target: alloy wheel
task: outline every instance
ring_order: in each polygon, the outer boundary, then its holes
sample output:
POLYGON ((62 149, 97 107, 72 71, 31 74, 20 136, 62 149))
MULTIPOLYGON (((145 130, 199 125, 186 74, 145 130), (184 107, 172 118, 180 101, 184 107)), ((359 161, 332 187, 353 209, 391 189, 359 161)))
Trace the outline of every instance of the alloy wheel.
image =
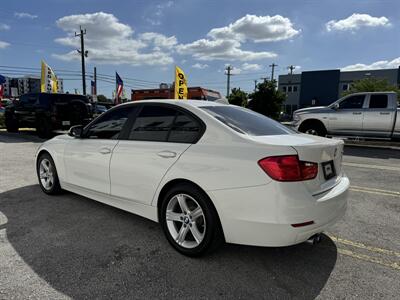
POLYGON ((53 186, 55 181, 54 178, 53 167, 51 163, 48 159, 45 158, 41 160, 39 168, 39 174, 41 185, 42 185, 44 189, 48 191, 52 189, 53 186))
POLYGON ((166 211, 166 220, 168 231, 176 243, 182 247, 189 249, 197 247, 203 241, 206 231, 206 222, 203 210, 197 201, 192 197, 186 194, 176 194, 169 200, 166 211))

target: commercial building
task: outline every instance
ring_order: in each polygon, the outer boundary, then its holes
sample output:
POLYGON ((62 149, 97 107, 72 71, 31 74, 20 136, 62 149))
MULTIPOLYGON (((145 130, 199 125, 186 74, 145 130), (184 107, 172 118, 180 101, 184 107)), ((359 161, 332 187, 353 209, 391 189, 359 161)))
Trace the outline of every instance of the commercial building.
POLYGON ((356 71, 341 71, 338 69, 332 70, 306 71, 299 74, 295 74, 279 75, 278 90, 286 94, 287 98, 284 104, 284 109, 286 113, 291 114, 295 109, 312 106, 321 106, 328 105, 341 97, 345 91, 349 90, 352 83, 355 81, 367 78, 372 78, 385 79, 392 85, 400 86, 400 67, 396 69, 387 69, 356 71))
MULTIPOLYGON (((15 77, 5 77, 6 81, 3 85, 4 90, 3 97, 7 98, 18 97, 24 94, 29 93, 36 93, 40 92, 40 86, 41 82, 40 77, 31 75, 26 76, 14 78, 15 77)), ((58 93, 64 93, 63 84, 63 80, 58 78, 58 93)))

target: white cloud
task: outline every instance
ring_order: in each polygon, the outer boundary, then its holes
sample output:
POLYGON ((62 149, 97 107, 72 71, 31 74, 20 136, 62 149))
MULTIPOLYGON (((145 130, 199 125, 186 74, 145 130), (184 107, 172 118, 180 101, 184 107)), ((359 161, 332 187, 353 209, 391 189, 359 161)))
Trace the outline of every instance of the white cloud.
POLYGON ((390 60, 383 60, 374 62, 370 64, 365 64, 359 63, 347 66, 342 68, 341 71, 348 71, 365 70, 382 69, 399 68, 400 64, 400 57, 398 57, 394 59, 389 61, 390 60))
POLYGON ((293 29, 293 25, 289 19, 278 15, 272 16, 263 16, 247 15, 224 27, 211 29, 207 34, 208 38, 200 39, 187 44, 182 44, 177 46, 177 53, 185 55, 191 55, 196 59, 204 61, 220 60, 237 61, 250 61, 277 57, 276 53, 268 51, 251 51, 242 49, 242 44, 248 41, 255 42, 270 42, 290 39, 300 33, 300 30, 293 29))
POLYGON ((9 46, 10 44, 6 42, 2 41, 0 41, 0 49, 3 49, 9 46))
POLYGON ((160 3, 155 6, 151 6, 149 13, 146 13, 144 19, 149 23, 154 26, 158 26, 162 24, 161 20, 159 19, 164 16, 165 10, 173 6, 175 2, 171 1, 165 1, 167 2, 160 3))
POLYGON ((293 28, 291 20, 280 15, 270 16, 265 16, 247 15, 224 27, 212 29, 207 35, 215 39, 234 39, 243 42, 247 40, 258 42, 270 42, 290 39, 300 33, 300 31, 293 28))
POLYGON ((192 65, 192 68, 201 69, 205 69, 209 67, 207 64, 194 63, 196 64, 192 65))
POLYGON ((243 63, 241 67, 242 70, 247 71, 258 71, 262 69, 262 66, 258 64, 255 64, 243 63))
POLYGON ((34 19, 39 18, 37 17, 39 16, 28 13, 24 12, 15 12, 14 15, 16 17, 22 19, 20 18, 34 19))
MULTIPOLYGON (((65 16, 56 21, 57 26, 66 32, 66 36, 55 40, 58 43, 70 47, 79 48, 80 43, 79 38, 75 37, 75 33, 80 25, 88 31, 85 37, 85 42, 86 48, 89 52, 89 59, 99 63, 110 64, 152 65, 167 65, 173 63, 173 59, 169 50, 177 43, 175 36, 167 37, 161 34, 152 32, 140 34, 137 39, 133 37, 134 31, 130 26, 120 22, 114 15, 102 12, 95 13, 65 16)), ((74 50, 64 54, 53 54, 54 57, 68 61, 80 59, 79 54, 74 50)))
POLYGON ((326 23, 326 27, 327 31, 354 31, 359 29, 362 27, 387 27, 391 25, 389 19, 383 16, 381 17, 374 17, 370 15, 366 14, 361 14, 355 13, 347 18, 339 20, 332 20, 326 23))
POLYGON ((177 46, 177 52, 180 54, 190 54, 196 59, 205 61, 220 60, 227 60, 234 61, 232 60, 247 61, 256 60, 275 57, 278 55, 274 54, 276 53, 263 51, 264 52, 258 52, 248 51, 240 49, 241 44, 237 41, 233 40, 215 40, 201 39, 188 44, 182 44, 177 46))
POLYGON ((6 24, 0 23, 0 30, 4 30, 5 31, 10 29, 10 26, 6 24))
POLYGON ((153 32, 148 32, 139 35, 139 40, 140 40, 146 43, 150 43, 148 42, 154 43, 155 48, 158 49, 164 48, 165 49, 171 49, 177 44, 177 40, 175 36, 167 37, 161 34, 153 32))

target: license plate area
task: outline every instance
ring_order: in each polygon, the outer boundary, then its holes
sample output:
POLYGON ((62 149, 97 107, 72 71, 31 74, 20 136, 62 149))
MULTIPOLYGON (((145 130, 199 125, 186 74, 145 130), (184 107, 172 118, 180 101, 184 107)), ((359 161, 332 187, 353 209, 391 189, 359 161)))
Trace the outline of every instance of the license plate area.
POLYGON ((328 180, 336 176, 336 173, 333 161, 330 161, 322 163, 322 166, 324 177, 327 181, 328 180))

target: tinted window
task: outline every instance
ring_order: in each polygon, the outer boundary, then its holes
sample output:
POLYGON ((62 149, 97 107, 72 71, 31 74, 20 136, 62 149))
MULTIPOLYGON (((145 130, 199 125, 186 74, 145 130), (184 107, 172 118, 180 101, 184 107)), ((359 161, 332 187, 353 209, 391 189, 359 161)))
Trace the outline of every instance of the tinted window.
POLYGON ((121 107, 104 114, 90 126, 85 136, 92 139, 116 139, 121 131, 128 118, 137 108, 137 106, 128 106, 124 107, 121 107))
POLYGON ((364 100, 365 96, 363 95, 356 95, 347 98, 341 102, 340 101, 339 108, 342 109, 359 109, 363 107, 364 100))
POLYGON ((369 108, 387 108, 388 104, 388 96, 383 94, 376 94, 378 95, 373 94, 371 96, 370 94, 370 99, 369 108))
POLYGON ((171 129, 168 140, 170 142, 189 143, 193 143, 197 140, 199 133, 201 129, 200 124, 196 120, 189 116, 180 112, 179 112, 171 129))
POLYGON ((168 107, 161 106, 145 105, 137 117, 130 133, 129 138, 133 140, 154 141, 166 141, 176 115, 177 111, 173 109, 168 107))
POLYGON ((217 119, 226 125, 238 132, 256 136, 267 135, 272 135, 291 134, 295 133, 294 131, 269 118, 265 116, 247 109, 242 108, 234 106, 207 106, 203 107, 200 107, 209 113, 217 119))
POLYGON ((297 92, 298 88, 297 86, 293 86, 293 92, 297 92))

